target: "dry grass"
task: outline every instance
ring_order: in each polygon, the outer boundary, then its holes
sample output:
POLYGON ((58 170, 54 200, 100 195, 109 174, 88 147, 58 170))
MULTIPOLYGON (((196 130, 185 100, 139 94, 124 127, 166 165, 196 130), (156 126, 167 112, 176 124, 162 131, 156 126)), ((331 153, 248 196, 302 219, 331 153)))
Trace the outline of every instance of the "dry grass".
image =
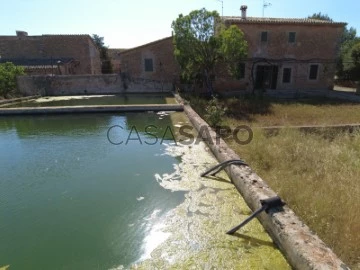
POLYGON ((235 120, 234 124, 249 124, 253 126, 278 126, 301 125, 328 125, 360 123, 360 104, 343 103, 337 104, 326 104, 322 105, 318 104, 309 104, 302 102, 295 103, 272 103, 269 113, 261 114, 254 113, 248 115, 248 119, 240 118, 235 118, 231 116, 226 118, 226 121, 230 123, 235 120))
MULTIPOLYGON (((295 129, 283 129, 277 134, 266 134, 259 129, 254 129, 254 140, 250 144, 243 146, 228 140, 229 145, 255 170, 320 237, 324 242, 334 250, 337 255, 353 269, 360 269, 360 130, 351 134, 341 131, 327 129, 319 130, 315 133, 305 133, 295 129)), ((241 98, 220 99, 221 106, 227 107, 227 115, 222 124, 234 127, 243 124, 254 126, 330 125, 360 123, 360 104, 329 100, 311 100, 288 102, 282 102, 263 99, 241 98)), ((194 109, 203 117, 207 100, 190 97, 190 102, 194 109)))
MULTIPOLYGON (((237 125, 244 124, 263 127, 272 126, 311 125, 334 125, 360 123, 360 103, 354 103, 330 99, 313 99, 289 101, 284 101, 272 100, 265 97, 256 97, 247 96, 239 98, 232 98, 220 99, 220 105, 227 108, 226 115, 224 119, 224 124, 237 125)), ((200 115, 204 115, 203 111, 208 101, 204 99, 196 97, 188 97, 192 106, 200 115)))
POLYGON ((249 145, 241 146, 229 141, 230 146, 243 158, 248 162, 251 166, 321 238, 325 242, 329 245, 340 258, 355 269, 360 269, 360 144, 360 131, 353 134, 339 133, 326 134, 326 138, 318 134, 305 134, 297 130, 286 129, 275 135, 266 135, 260 130, 255 131, 254 139, 249 145))

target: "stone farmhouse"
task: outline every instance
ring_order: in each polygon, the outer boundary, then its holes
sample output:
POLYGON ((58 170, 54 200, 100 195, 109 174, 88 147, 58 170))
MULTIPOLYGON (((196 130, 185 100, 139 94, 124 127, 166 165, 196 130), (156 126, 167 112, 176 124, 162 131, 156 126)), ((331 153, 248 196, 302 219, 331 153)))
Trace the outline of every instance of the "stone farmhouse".
MULTIPOLYGON (((238 17, 221 17, 226 26, 236 25, 243 31, 249 46, 247 59, 238 64, 242 72, 238 78, 231 78, 220 64, 214 82, 215 91, 265 89, 288 90, 292 89, 303 90, 317 90, 332 89, 336 67, 336 62, 339 55, 339 46, 345 23, 341 23, 312 19, 264 18, 246 17, 247 6, 241 6, 242 15, 238 17)), ((172 36, 157 41, 124 51, 118 52, 117 57, 118 64, 122 72, 126 72, 131 77, 168 82, 179 82, 180 70, 174 58, 172 36)))
POLYGON ((25 31, 16 31, 16 36, 0 36, 0 62, 12 62, 17 65, 23 66, 29 75, 39 74, 54 75, 69 75, 92 74, 101 74, 101 64, 99 52, 95 44, 89 35, 52 35, 30 36, 25 31))

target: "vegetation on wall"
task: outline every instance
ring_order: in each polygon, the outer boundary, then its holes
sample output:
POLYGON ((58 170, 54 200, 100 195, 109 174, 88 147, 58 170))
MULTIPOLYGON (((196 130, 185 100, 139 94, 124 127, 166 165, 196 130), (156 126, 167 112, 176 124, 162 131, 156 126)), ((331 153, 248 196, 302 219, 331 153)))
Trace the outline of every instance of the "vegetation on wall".
POLYGON ((100 53, 101 66, 101 70, 103 74, 109 74, 113 73, 113 69, 111 61, 108 55, 108 48, 104 43, 104 37, 100 37, 99 35, 93 33, 92 38, 94 42, 98 48, 100 53))
POLYGON ((0 96, 7 97, 10 93, 14 93, 17 89, 16 90, 17 85, 16 78, 17 75, 23 75, 25 74, 24 69, 23 67, 16 66, 12 63, 11 62, 8 62, 0 64, 0 96))
POLYGON ((227 28, 221 23, 219 14, 215 11, 208 11, 204 8, 200 10, 193 10, 189 15, 185 15, 180 14, 178 18, 172 23, 172 27, 174 34, 174 45, 175 49, 174 54, 181 68, 182 73, 182 77, 186 82, 197 83, 204 85, 210 95, 213 93, 212 79, 215 75, 215 65, 221 61, 227 64, 230 74, 236 75, 238 64, 247 54, 247 43, 241 30, 234 26, 227 28))

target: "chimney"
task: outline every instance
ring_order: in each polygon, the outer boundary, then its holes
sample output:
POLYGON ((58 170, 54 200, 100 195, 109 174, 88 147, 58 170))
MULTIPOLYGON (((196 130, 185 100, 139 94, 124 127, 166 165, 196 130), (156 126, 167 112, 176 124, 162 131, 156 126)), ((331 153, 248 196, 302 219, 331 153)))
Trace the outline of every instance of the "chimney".
POLYGON ((19 37, 24 37, 28 36, 28 33, 24 31, 20 31, 16 30, 16 36, 19 37))
POLYGON ((246 15, 247 11, 247 6, 246 5, 242 5, 240 8, 241 12, 241 15, 242 19, 246 19, 247 17, 247 13, 246 15))

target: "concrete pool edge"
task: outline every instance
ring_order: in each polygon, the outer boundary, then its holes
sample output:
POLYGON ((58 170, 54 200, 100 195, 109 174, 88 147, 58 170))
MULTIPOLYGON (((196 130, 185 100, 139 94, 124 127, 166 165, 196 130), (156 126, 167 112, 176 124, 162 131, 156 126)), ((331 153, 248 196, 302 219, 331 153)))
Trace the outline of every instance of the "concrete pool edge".
POLYGON ((57 114, 80 113, 99 113, 122 112, 132 112, 155 111, 183 111, 183 105, 179 104, 143 104, 141 105, 106 105, 84 106, 75 106, 41 107, 33 107, 11 108, 0 108, 0 116, 11 115, 27 115, 50 114, 57 114))
MULTIPOLYGON (((261 223, 285 256, 291 266, 297 269, 349 269, 325 243, 305 224, 296 215, 289 207, 285 206, 283 212, 279 212, 269 211, 269 214, 263 213, 257 217, 261 223)), ((277 194, 249 167, 232 165, 226 169, 227 174, 229 175, 237 189, 243 197, 250 208, 254 210, 260 207, 260 200, 275 196, 277 194)), ((216 134, 200 116, 192 109, 190 105, 184 105, 184 111, 196 129, 199 131, 206 126, 210 132, 203 138, 219 162, 223 162, 227 160, 240 158, 221 138, 218 144, 207 143, 208 139, 214 142, 218 140, 216 134), (205 137, 210 135, 210 139, 205 137)), ((176 96, 178 102, 183 104, 181 97, 176 96)), ((229 223, 229 230, 231 226, 229 223)))

